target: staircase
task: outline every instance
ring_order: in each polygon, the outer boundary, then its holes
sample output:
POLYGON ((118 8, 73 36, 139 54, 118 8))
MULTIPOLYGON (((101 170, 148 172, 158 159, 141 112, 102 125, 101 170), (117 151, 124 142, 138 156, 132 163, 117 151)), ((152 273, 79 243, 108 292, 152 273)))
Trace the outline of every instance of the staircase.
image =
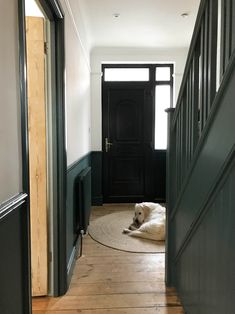
POLYGON ((168 233, 166 279, 168 286, 175 286, 183 302, 186 313, 205 314, 230 314, 234 313, 235 300, 232 296, 235 290, 235 252, 234 248, 235 236, 235 195, 234 191, 235 183, 235 36, 235 0, 202 0, 200 6, 176 108, 167 110, 168 114, 167 186, 167 235, 168 233))

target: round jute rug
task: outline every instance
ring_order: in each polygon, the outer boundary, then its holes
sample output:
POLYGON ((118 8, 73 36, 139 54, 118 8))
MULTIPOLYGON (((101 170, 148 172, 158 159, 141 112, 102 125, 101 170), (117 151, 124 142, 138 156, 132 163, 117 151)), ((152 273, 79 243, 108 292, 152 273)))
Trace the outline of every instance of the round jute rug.
POLYGON ((123 229, 128 227, 132 221, 133 217, 133 209, 128 211, 123 211, 117 212, 100 217, 95 220, 91 221, 89 226, 88 231, 91 237, 96 241, 102 244, 111 248, 129 252, 142 253, 165 253, 165 243, 162 241, 154 241, 146 239, 139 238, 135 238, 122 233, 123 229))

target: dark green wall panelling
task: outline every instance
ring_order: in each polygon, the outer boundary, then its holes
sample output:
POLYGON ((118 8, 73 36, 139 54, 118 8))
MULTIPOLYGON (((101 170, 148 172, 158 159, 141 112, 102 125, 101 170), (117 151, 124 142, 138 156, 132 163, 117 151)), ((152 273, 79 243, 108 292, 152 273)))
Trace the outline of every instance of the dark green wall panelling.
POLYGON ((8 313, 27 314, 31 313, 31 294, 29 264, 29 243, 28 239, 29 235, 28 224, 28 217, 27 194, 20 194, 6 202, 6 206, 8 206, 8 210, 5 210, 4 206, 0 206, 0 248, 1 252, 0 265, 0 314, 8 313))
POLYGON ((73 269, 74 263, 74 259, 76 254, 76 250, 79 250, 79 240, 77 244, 76 242, 77 236, 75 232, 76 218, 74 211, 75 202, 78 202, 78 194, 75 189, 75 180, 80 172, 88 167, 91 167, 91 189, 92 205, 102 205, 103 200, 102 195, 102 152, 93 151, 89 153, 68 167, 67 172, 67 191, 66 214, 66 259, 67 263, 68 283, 70 280, 73 269))
POLYGON ((91 165, 92 171, 91 169, 92 183, 92 205, 96 205, 97 206, 102 205, 103 201, 102 188, 102 152, 100 151, 93 151, 91 154, 91 165))
POLYGON ((235 142, 235 128, 234 123, 235 111, 235 107, 233 104, 233 99, 235 99, 235 92, 234 88, 235 76, 235 72, 234 70, 230 80, 227 84, 222 96, 216 104, 217 109, 210 126, 210 129, 204 141, 193 170, 177 210, 172 218, 174 227, 177 233, 175 249, 175 253, 176 255, 190 227, 193 223, 208 194, 221 170, 235 142))
POLYGON ((234 55, 230 68, 224 78, 216 97, 202 137, 198 145, 190 174, 182 191, 179 198, 174 206, 170 216, 170 261, 172 278, 171 282, 177 289, 182 300, 186 312, 190 314, 209 314, 234 313, 235 301, 233 296, 235 289, 235 273, 234 269, 235 259, 234 247, 235 237, 235 196, 234 192, 235 180, 235 125, 234 121, 235 113, 234 101, 235 97, 234 85, 235 81, 234 55))
POLYGON ((67 172, 67 192, 66 213, 66 239, 67 257, 68 273, 70 270, 69 268, 71 264, 71 259, 73 252, 75 244, 74 241, 75 240, 74 227, 75 222, 74 221, 74 202, 75 198, 74 191, 74 182, 76 178, 81 171, 87 167, 91 166, 91 160, 90 153, 89 153, 74 163, 70 166, 68 167, 67 172))
POLYGON ((234 209, 235 203, 235 196, 234 192, 235 180, 235 159, 233 156, 233 163, 225 176, 221 181, 219 188, 215 190, 210 202, 205 208, 205 214, 201 219, 191 238, 176 263, 176 283, 184 304, 185 309, 187 313, 204 314, 218 314, 225 313, 230 314, 234 313, 235 301, 234 297, 235 283, 235 272, 234 268, 235 262, 235 250, 233 249, 235 240, 235 213, 234 209))

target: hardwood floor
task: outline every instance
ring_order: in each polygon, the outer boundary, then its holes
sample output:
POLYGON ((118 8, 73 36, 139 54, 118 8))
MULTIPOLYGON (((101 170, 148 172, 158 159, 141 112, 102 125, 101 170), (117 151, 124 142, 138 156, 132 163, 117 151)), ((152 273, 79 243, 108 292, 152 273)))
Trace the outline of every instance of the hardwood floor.
MULTIPOLYGON (((180 314, 184 313, 179 300, 174 289, 165 287, 164 280, 164 254, 141 254, 124 252, 105 247, 91 239, 89 236, 85 236, 83 243, 83 256, 77 260, 72 280, 68 291, 65 296, 57 298, 33 298, 33 314, 40 314, 45 313, 52 314, 146 314, 180 314)), ((104 205, 103 207, 93 207, 92 219, 110 212, 110 205, 107 209, 104 205)))

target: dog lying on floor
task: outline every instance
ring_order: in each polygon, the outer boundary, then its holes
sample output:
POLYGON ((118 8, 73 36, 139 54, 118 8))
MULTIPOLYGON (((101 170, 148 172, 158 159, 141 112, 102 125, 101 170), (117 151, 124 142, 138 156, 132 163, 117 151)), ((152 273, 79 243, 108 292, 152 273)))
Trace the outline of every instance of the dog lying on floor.
POLYGON ((165 232, 166 210, 164 206, 163 208, 160 204, 148 202, 144 202, 142 203, 137 203, 135 206, 135 212, 133 222, 128 229, 123 229, 123 233, 127 234, 130 236, 139 237, 147 239, 155 240, 160 241, 165 240, 165 232))

